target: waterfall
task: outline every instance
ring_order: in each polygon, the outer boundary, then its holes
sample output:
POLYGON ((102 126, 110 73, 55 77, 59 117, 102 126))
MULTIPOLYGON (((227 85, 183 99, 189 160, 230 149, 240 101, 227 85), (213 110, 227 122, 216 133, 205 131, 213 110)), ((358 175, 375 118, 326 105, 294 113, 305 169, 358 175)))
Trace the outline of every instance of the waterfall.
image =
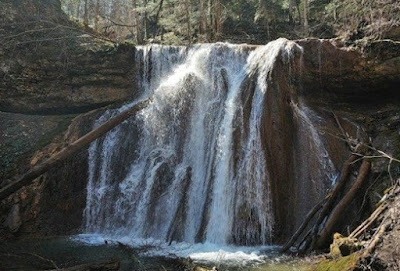
MULTIPOLYGON (((87 189, 87 202, 84 214, 86 232, 107 234, 114 236, 128 236, 132 238, 151 238, 165 241, 208 242, 218 244, 238 244, 243 245, 270 244, 276 226, 272 204, 271 189, 265 150, 262 144, 262 119, 268 92, 267 80, 280 53, 287 56, 298 47, 294 42, 280 39, 264 46, 254 47, 221 43, 180 47, 152 45, 137 48, 136 59, 139 85, 142 92, 153 97, 153 102, 136 116, 113 130, 103 138, 96 141, 89 147, 89 177, 87 189)), ((123 109, 108 111, 96 121, 95 127, 123 109)))

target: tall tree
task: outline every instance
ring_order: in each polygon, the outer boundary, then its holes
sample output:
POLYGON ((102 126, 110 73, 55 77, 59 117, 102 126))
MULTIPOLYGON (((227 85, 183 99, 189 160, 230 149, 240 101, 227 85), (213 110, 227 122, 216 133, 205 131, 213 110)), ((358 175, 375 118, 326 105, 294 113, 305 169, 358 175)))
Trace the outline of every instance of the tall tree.
POLYGON ((88 28, 89 26, 89 11, 88 0, 84 0, 84 12, 83 21, 85 28, 88 28))
POLYGON ((206 0, 199 0, 199 9, 200 13, 199 20, 199 33, 203 35, 206 34, 207 28, 207 24, 206 7, 206 0))
POLYGON ((94 19, 94 28, 97 33, 99 30, 99 25, 100 9, 100 0, 96 0, 95 10, 94 19))
POLYGON ((138 7, 137 0, 132 0, 131 6, 132 4, 130 15, 131 20, 129 21, 133 24, 131 32, 133 32, 135 37, 135 40, 137 44, 142 44, 143 42, 141 31, 141 22, 139 13, 137 10, 138 7))
POLYGON ((303 5, 303 22, 304 32, 307 36, 309 31, 308 12, 308 0, 304 0, 303 5))
POLYGON ((185 18, 187 29, 187 38, 190 45, 192 42, 192 36, 191 38, 192 32, 190 18, 190 0, 184 0, 184 4, 185 18))

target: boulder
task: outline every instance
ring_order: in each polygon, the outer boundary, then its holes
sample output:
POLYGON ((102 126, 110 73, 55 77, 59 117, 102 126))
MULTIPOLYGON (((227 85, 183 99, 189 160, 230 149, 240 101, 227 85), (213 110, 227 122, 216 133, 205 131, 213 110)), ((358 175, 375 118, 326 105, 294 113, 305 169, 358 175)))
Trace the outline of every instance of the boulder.
POLYGON ((347 256, 359 250, 363 247, 361 243, 356 240, 358 239, 354 238, 345 237, 339 233, 335 233, 333 236, 333 242, 330 246, 330 255, 335 258, 337 258, 343 256, 347 256))

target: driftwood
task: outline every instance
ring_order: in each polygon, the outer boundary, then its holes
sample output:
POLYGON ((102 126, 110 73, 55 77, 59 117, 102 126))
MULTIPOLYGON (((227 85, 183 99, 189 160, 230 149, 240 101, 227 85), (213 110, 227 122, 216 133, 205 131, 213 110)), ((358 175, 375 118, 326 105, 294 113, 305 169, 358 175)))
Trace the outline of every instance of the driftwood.
POLYGON ((35 166, 20 178, 0 190, 0 200, 3 200, 23 187, 30 184, 34 179, 40 176, 56 165, 66 160, 79 151, 86 147, 92 142, 106 133, 147 106, 150 103, 151 99, 147 99, 137 103, 130 108, 107 121, 103 124, 77 140, 70 145, 66 147, 59 152, 42 163, 35 166))
POLYGON ((389 219, 384 220, 381 224, 376 232, 372 238, 371 242, 369 244, 365 249, 363 253, 363 257, 367 257, 369 255, 373 253, 379 243, 380 243, 382 235, 384 234, 386 230, 391 224, 391 223, 390 219, 389 219))
POLYGON ((308 224, 314 216, 322 207, 324 203, 327 199, 327 197, 314 206, 312 210, 310 210, 306 217, 306 218, 298 229, 293 235, 289 241, 281 248, 281 252, 285 252, 290 249, 295 242, 302 233, 308 224))
POLYGON ((282 247, 281 251, 284 252, 288 250, 296 241, 306 228, 306 227, 314 215, 320 210, 321 210, 319 215, 312 229, 303 239, 300 243, 309 242, 304 249, 308 248, 311 242, 311 248, 313 248, 315 244, 319 228, 332 209, 332 206, 337 197, 346 183, 348 177, 350 173, 350 169, 353 163, 359 158, 358 154, 366 151, 367 147, 363 144, 358 144, 355 148, 355 152, 344 163, 338 180, 330 193, 325 197, 323 201, 318 203, 308 214, 306 218, 298 229, 286 244, 282 247))
POLYGON ((300 242, 298 243, 297 247, 297 251, 301 253, 303 253, 308 247, 310 243, 309 240, 311 240, 311 235, 313 231, 312 227, 304 236, 300 242))
POLYGON ((54 269, 50 271, 113 271, 120 270, 120 262, 116 260, 110 260, 108 261, 102 262, 98 262, 83 264, 71 267, 59 269, 54 269))
POLYGON ((349 236, 349 238, 357 238, 364 232, 377 220, 380 215, 381 214, 387 209, 388 205, 387 203, 383 203, 377 208, 376 209, 366 220, 355 229, 353 231, 349 236))
MULTIPOLYGON (((351 165, 360 157, 356 154, 352 154, 345 162, 342 168, 339 179, 332 190, 332 191, 329 195, 329 197, 322 210, 318 219, 317 224, 321 224, 326 216, 328 215, 334 202, 344 186, 345 186, 348 177, 350 173, 350 171, 351 165)), ((360 144, 355 148, 357 153, 362 153, 367 150, 366 149, 365 145, 361 144, 360 144)))
MULTIPOLYGON (((288 250, 304 232, 308 224, 319 210, 319 214, 314 225, 300 242, 301 250, 303 252, 309 249, 316 249, 322 244, 321 240, 325 242, 328 236, 324 236, 329 233, 339 217, 340 213, 337 213, 339 209, 333 206, 346 183, 351 171, 351 166, 359 160, 360 156, 368 150, 368 146, 360 142, 354 149, 355 150, 345 162, 343 165, 339 178, 332 190, 325 198, 322 202, 318 203, 309 213, 299 228, 289 240, 282 248, 281 251, 284 252, 288 250), (324 226, 321 233, 324 240, 321 239, 320 231, 323 224, 324 226), (335 218, 332 218, 332 212, 336 212, 335 218)), ((353 186, 354 191, 350 190, 345 196, 347 203, 341 201, 339 204, 342 203, 340 208, 345 208, 347 205, 353 198, 355 192, 363 182, 366 176, 362 176, 360 175, 353 186)), ((360 169, 360 174, 365 171, 360 169)))
POLYGON ((322 247, 328 240, 331 236, 333 227, 335 226, 341 215, 345 209, 351 202, 354 198, 356 194, 361 187, 365 180, 369 172, 371 165, 368 160, 364 159, 360 167, 359 173, 355 182, 350 189, 341 200, 335 207, 328 218, 327 222, 326 222, 324 227, 320 234, 315 247, 322 247))
POLYGON ((320 226, 324 221, 326 217, 330 214, 333 204, 337 198, 337 197, 342 190, 346 183, 349 175, 351 167, 358 158, 360 153, 365 153, 367 150, 367 146, 361 143, 355 147, 355 153, 352 153, 350 157, 344 163, 341 171, 339 179, 329 195, 329 197, 327 201, 323 207, 315 224, 311 237, 312 238, 311 243, 311 249, 314 249, 317 241, 318 233, 320 226))

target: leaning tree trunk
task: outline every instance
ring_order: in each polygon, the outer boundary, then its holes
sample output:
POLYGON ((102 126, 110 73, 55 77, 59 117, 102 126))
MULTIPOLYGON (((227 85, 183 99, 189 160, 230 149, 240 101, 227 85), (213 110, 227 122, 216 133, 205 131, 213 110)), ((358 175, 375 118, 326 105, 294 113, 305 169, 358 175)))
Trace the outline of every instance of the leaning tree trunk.
POLYGON ((308 27, 309 29, 308 14, 308 0, 305 0, 303 4, 304 4, 303 9, 303 22, 304 32, 307 36, 309 33, 308 34, 309 30, 308 27))
POLYGON ((0 190, 0 200, 3 200, 23 187, 30 184, 35 179, 50 169, 71 157, 71 156, 90 144, 90 143, 103 135, 148 105, 151 99, 147 99, 137 103, 129 109, 112 118, 93 130, 63 149, 59 152, 42 163, 38 164, 21 177, 0 190))
POLYGON ((350 189, 341 200, 335 207, 328 218, 327 222, 326 222, 324 227, 320 234, 318 239, 316 243, 316 248, 320 248, 324 246, 329 240, 333 232, 332 231, 334 227, 337 223, 347 206, 349 205, 356 195, 356 194, 362 186, 370 170, 371 164, 367 159, 364 159, 360 167, 359 173, 355 182, 350 189))

